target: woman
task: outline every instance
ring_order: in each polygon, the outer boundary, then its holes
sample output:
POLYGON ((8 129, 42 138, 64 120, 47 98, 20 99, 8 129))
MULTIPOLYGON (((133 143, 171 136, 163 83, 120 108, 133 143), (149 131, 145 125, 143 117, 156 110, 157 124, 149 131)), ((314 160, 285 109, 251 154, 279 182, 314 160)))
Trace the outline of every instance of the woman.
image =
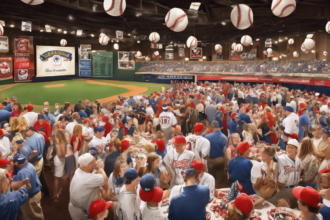
POLYGON ((318 178, 317 185, 318 186, 317 190, 320 191, 324 189, 330 189, 330 169, 326 169, 322 170, 318 173, 320 174, 318 178))
POLYGON ((12 113, 11 111, 12 117, 18 117, 21 113, 23 109, 22 108, 21 104, 18 102, 14 102, 12 105, 12 113))
POLYGON ((76 124, 74 127, 70 143, 72 147, 73 145, 73 149, 75 149, 74 154, 76 163, 76 167, 78 167, 78 162, 79 152, 81 148, 84 138, 84 136, 82 134, 82 126, 80 124, 76 124))
POLYGON ((146 132, 149 134, 155 134, 156 132, 155 128, 154 128, 152 120, 150 119, 147 124, 146 128, 146 132))
POLYGON ((229 162, 233 157, 235 157, 237 151, 237 147, 238 145, 241 141, 240 142, 240 137, 238 133, 235 133, 231 135, 228 142, 228 146, 226 150, 226 154, 229 162))
POLYGON ((124 178, 124 174, 127 169, 127 164, 125 159, 121 157, 119 157, 116 161, 115 163, 113 172, 110 175, 108 181, 108 186, 109 188, 107 196, 108 199, 114 202, 112 207, 116 216, 118 216, 118 209, 117 211, 118 205, 118 197, 121 189, 125 182, 124 178))
POLYGON ((155 153, 150 153, 147 157, 147 166, 144 172, 144 174, 150 173, 154 175, 156 180, 156 187, 158 187, 163 188, 161 187, 160 176, 160 171, 159 167, 160 163, 160 156, 155 153))
POLYGON ((18 130, 25 139, 26 137, 25 131, 28 130, 29 126, 29 125, 25 117, 21 116, 19 117, 18 118, 18 130))
POLYGON ((255 194, 251 181, 251 170, 253 165, 250 159, 247 158, 249 155, 251 151, 250 147, 252 147, 247 143, 249 142, 241 142, 237 147, 237 152, 236 157, 231 159, 229 163, 228 171, 229 175, 229 180, 232 184, 233 182, 237 181, 242 184, 243 190, 242 189, 243 193, 244 191, 249 195, 255 194))
POLYGON ((270 135, 272 132, 272 131, 269 126, 267 122, 267 120, 263 115, 261 118, 261 122, 258 126, 258 129, 261 129, 262 133, 260 136, 260 141, 266 142, 267 143, 271 145, 272 143, 272 141, 270 135))
POLYGON ((11 130, 10 133, 13 135, 11 136, 15 136, 16 133, 19 132, 18 122, 18 118, 16 117, 11 117, 9 121, 10 126, 11 130))
POLYGON ((135 130, 135 126, 133 124, 133 119, 131 117, 127 117, 127 124, 125 124, 125 135, 129 135, 133 136, 135 130))
POLYGON ((69 176, 70 181, 70 183, 73 177, 74 172, 76 168, 76 161, 74 153, 77 151, 77 145, 74 147, 72 147, 66 135, 66 139, 64 140, 66 145, 65 165, 65 175, 68 176, 69 176))
POLYGON ((118 138, 121 140, 123 139, 124 133, 124 127, 119 118, 120 117, 115 117, 114 120, 114 127, 116 130, 118 134, 118 138))
POLYGON ((66 146, 68 142, 67 137, 62 129, 58 129, 55 133, 55 141, 51 138, 50 140, 51 144, 56 150, 56 155, 54 159, 54 164, 55 168, 54 175, 54 190, 53 197, 54 201, 57 201, 62 187, 62 178, 65 174, 65 162, 66 150, 66 146))
POLYGON ((298 156, 300 158, 302 165, 302 169, 304 170, 305 178, 304 180, 300 182, 300 185, 306 187, 306 186, 310 186, 314 188, 315 189, 317 189, 317 182, 316 184, 317 179, 319 164, 318 166, 318 161, 314 154, 314 150, 313 148, 312 141, 307 137, 308 138, 303 138, 298 156))

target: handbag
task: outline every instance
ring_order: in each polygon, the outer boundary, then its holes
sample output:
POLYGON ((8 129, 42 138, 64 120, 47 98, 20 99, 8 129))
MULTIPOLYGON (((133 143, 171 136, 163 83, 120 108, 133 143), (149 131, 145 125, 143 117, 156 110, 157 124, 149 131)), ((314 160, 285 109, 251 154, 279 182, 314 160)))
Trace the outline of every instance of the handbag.
POLYGON ((267 184, 263 184, 258 191, 260 195, 260 196, 266 200, 272 197, 276 193, 277 189, 277 188, 276 184, 274 180, 267 180, 267 184))
POLYGON ((166 169, 167 173, 166 173, 161 170, 160 171, 159 177, 160 181, 160 188, 165 189, 166 189, 170 187, 170 183, 173 176, 171 171, 170 168, 166 167, 166 169))

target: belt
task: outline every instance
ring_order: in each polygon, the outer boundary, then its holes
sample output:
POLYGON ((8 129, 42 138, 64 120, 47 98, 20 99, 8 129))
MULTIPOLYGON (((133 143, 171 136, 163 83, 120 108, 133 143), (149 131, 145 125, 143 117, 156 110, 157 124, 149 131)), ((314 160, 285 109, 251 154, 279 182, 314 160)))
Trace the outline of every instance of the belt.
POLYGON ((283 188, 293 188, 297 186, 298 185, 292 185, 288 186, 284 186, 283 188))

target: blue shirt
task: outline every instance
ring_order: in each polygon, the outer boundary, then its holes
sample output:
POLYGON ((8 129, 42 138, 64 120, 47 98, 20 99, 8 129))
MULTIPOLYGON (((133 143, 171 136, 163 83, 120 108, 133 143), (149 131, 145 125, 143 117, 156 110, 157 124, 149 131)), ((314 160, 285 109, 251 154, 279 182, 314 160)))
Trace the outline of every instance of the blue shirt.
POLYGON ((220 132, 222 131, 218 130, 212 133, 205 136, 205 138, 209 140, 210 142, 211 147, 210 152, 210 156, 209 156, 211 159, 216 158, 223 156, 224 156, 224 152, 223 150, 227 143, 227 139, 225 135, 220 132))
POLYGON ((205 220, 206 212, 206 206, 210 199, 209 194, 209 188, 206 186, 200 186, 196 185, 187 186, 183 188, 183 192, 173 197, 170 204, 168 212, 168 220, 205 220))
POLYGON ((10 112, 6 110, 2 110, 4 109, 0 110, 0 122, 6 121, 9 122, 9 118, 11 117, 11 112, 10 112))
POLYGON ((228 127, 230 134, 231 135, 235 133, 238 133, 238 122, 237 122, 233 120, 228 124, 228 127))
MULTIPOLYGON (((24 144, 22 147, 17 149, 17 152, 25 156, 25 157, 28 161, 30 157, 31 157, 33 149, 34 150, 35 150, 34 146, 32 149, 30 146, 24 144)), ((38 154, 34 156, 34 158, 30 159, 32 160, 28 162, 34 161, 38 160, 36 159, 38 155, 38 154)))
POLYGON ((232 183, 237 180, 241 183, 244 189, 246 190, 248 195, 256 194, 255 193, 255 192, 252 185, 251 178, 251 170, 253 165, 250 159, 244 157, 238 156, 235 162, 235 157, 230 160, 228 168, 229 177, 229 181, 232 183))
POLYGON ((55 116, 52 114, 46 114, 48 115, 44 114, 45 119, 48 123, 49 121, 49 123, 52 127, 55 123, 55 116))
POLYGON ((111 173, 112 173, 114 169, 114 165, 117 159, 121 154, 120 152, 114 152, 110 153, 110 154, 106 156, 104 163, 104 170, 108 177, 109 177, 111 173))
POLYGON ((132 124, 130 128, 131 129, 127 129, 128 135, 129 135, 133 136, 134 130, 135 132, 135 128, 132 124))
POLYGON ((127 101, 127 103, 131 106, 135 106, 136 102, 136 100, 132 98, 129 98, 127 101))
POLYGON ((82 110, 78 112, 81 118, 88 118, 87 114, 83 111, 82 110))
POLYGON ((272 145, 272 143, 271 139, 270 134, 266 136, 264 135, 270 131, 269 127, 268 126, 263 129, 262 130, 262 138, 261 136, 260 141, 263 141, 271 145, 272 145))
POLYGON ((243 124, 245 123, 249 124, 252 123, 250 118, 247 114, 243 113, 239 113, 238 115, 240 119, 239 126, 241 131, 243 131, 243 124))
POLYGON ((29 178, 29 183, 30 181, 31 188, 27 190, 28 196, 31 197, 33 196, 40 191, 42 186, 37 175, 36 169, 35 168, 31 163, 27 162, 23 167, 19 169, 18 173, 14 176, 13 181, 13 182, 17 182, 25 180, 27 178, 29 178))
POLYGON ((330 219, 330 207, 324 206, 323 205, 320 209, 319 213, 322 215, 324 220, 330 219))
POLYGON ((37 160, 41 159, 43 155, 44 145, 45 147, 45 141, 44 137, 36 132, 32 135, 31 135, 25 143, 25 145, 29 146, 32 150, 33 148, 32 152, 35 148, 36 149, 38 150, 37 157, 30 161, 32 163, 36 161, 37 160))
POLYGON ((24 185, 24 187, 16 191, 10 192, 8 191, 4 194, 0 193, 0 219, 6 220, 17 219, 17 213, 20 209, 20 206, 27 202, 28 198, 28 191, 26 187, 24 185))
POLYGON ((5 110, 9 112, 12 112, 12 108, 11 107, 12 103, 8 103, 10 104, 6 104, 8 105, 4 107, 3 110, 5 110))
POLYGON ((303 138, 304 133, 303 126, 306 126, 306 130, 308 128, 309 124, 309 117, 307 113, 305 111, 299 118, 299 132, 298 134, 299 142, 301 142, 303 138))
POLYGON ((217 113, 216 112, 215 119, 217 122, 218 120, 219 126, 221 129, 223 126, 223 122, 221 118, 223 114, 221 111, 217 113))

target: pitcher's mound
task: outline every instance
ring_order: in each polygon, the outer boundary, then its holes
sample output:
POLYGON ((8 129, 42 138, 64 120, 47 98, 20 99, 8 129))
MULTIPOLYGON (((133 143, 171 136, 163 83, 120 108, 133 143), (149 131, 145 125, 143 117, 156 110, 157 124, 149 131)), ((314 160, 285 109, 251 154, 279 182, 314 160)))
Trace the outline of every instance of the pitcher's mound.
POLYGON ((48 88, 59 87, 65 86, 65 84, 55 84, 51 85, 46 85, 42 87, 48 88))

